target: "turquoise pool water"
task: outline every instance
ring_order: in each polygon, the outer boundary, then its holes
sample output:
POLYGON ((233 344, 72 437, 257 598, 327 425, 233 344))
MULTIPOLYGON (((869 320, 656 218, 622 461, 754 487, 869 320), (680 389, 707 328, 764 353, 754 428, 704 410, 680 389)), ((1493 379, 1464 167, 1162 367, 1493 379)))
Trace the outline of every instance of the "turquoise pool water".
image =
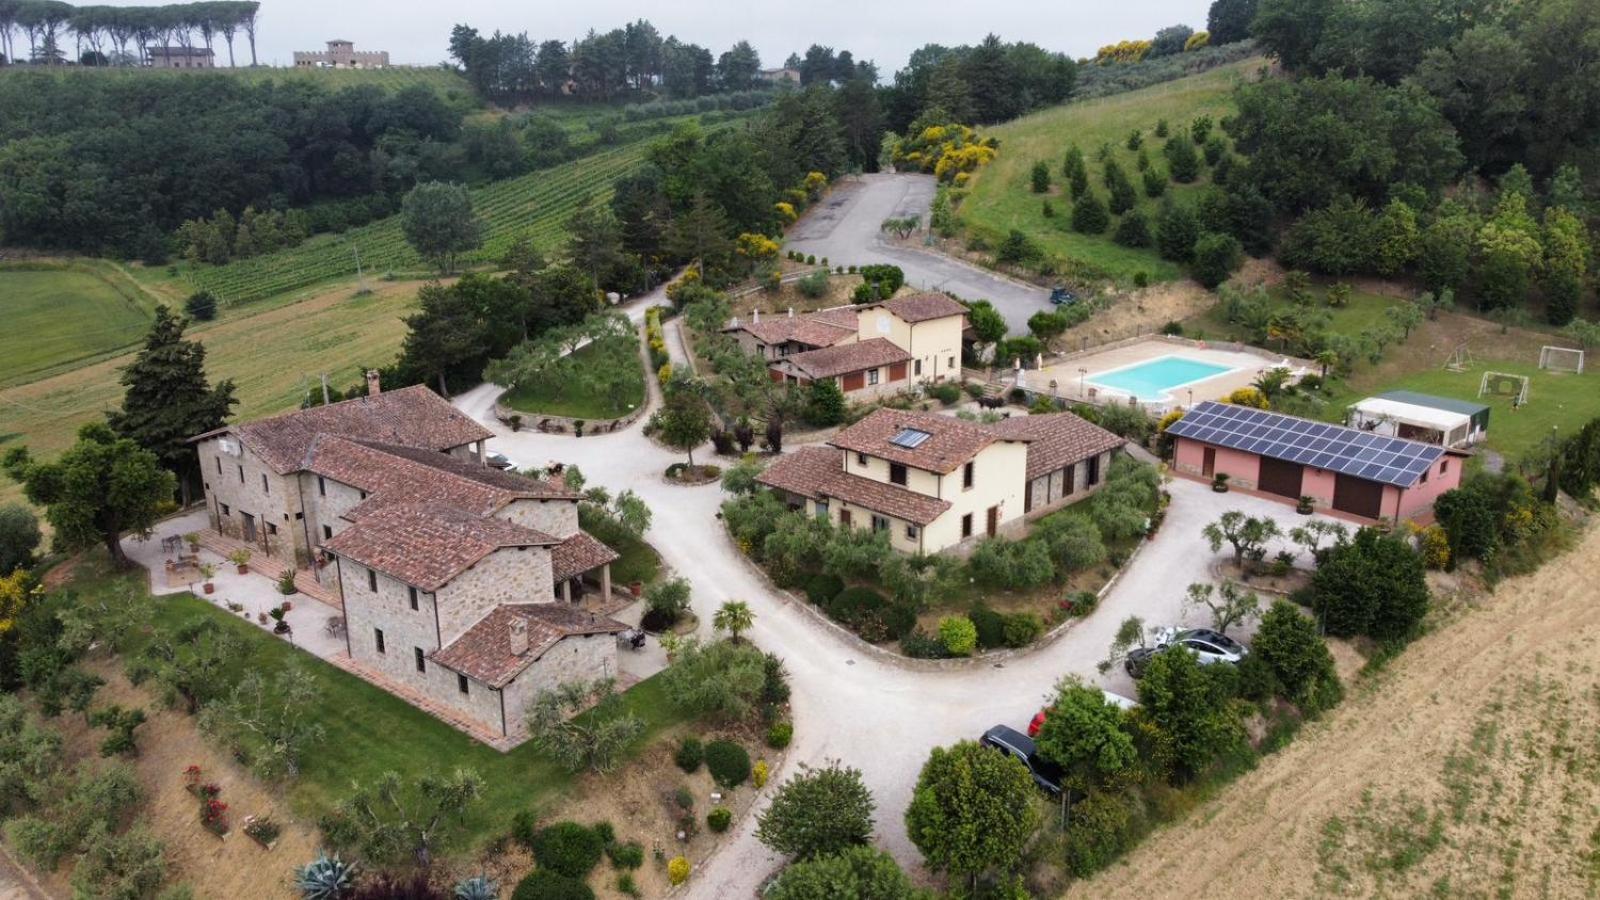
POLYGON ((1088 380, 1090 384, 1119 391, 1141 399, 1157 399, 1167 395, 1170 390, 1234 370, 1230 366, 1215 364, 1180 356, 1166 356, 1125 367, 1091 375, 1088 380))

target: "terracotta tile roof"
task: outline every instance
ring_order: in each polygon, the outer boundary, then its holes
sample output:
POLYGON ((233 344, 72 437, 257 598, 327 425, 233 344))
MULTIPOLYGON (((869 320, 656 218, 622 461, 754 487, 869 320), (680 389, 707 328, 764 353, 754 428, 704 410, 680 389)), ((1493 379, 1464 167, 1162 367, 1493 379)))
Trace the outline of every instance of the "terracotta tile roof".
POLYGON ((392 504, 363 516, 323 545, 331 552, 387 574, 431 593, 497 549, 508 547, 553 546, 561 543, 559 539, 508 521, 485 516, 458 507, 436 503, 392 504))
POLYGON ((564 540, 551 550, 552 558, 553 579, 558 582, 584 573, 618 559, 620 555, 605 543, 580 530, 564 540))
POLYGON ((807 313, 805 317, 854 332, 858 330, 859 307, 852 305, 846 305, 807 313))
POLYGON ((822 447, 807 447, 781 457, 757 477, 758 482, 766 486, 807 497, 813 500, 835 498, 920 526, 929 525, 952 506, 949 502, 893 485, 844 472, 841 451, 822 447))
POLYGON ((944 294, 928 292, 902 296, 877 304, 887 309, 906 322, 913 323, 952 316, 965 315, 967 310, 964 305, 944 294))
POLYGON ((450 644, 431 655, 434 662, 495 688, 502 688, 518 674, 565 638, 574 636, 615 634, 627 630, 628 626, 611 618, 591 614, 566 604, 554 603, 500 605, 492 610, 450 644), (529 643, 528 650, 520 655, 511 653, 510 626, 517 618, 526 623, 529 643))
POLYGON ((959 468, 1000 437, 974 424, 946 415, 880 408, 857 423, 839 432, 831 442, 834 446, 882 458, 939 474, 947 474, 959 468), (914 449, 892 444, 891 440, 905 428, 925 432, 930 436, 914 449))
POLYGON ((343 517, 355 522, 391 505, 441 504, 488 516, 517 498, 576 498, 564 489, 428 450, 421 450, 319 435, 307 455, 306 471, 367 491, 369 498, 345 513, 343 517))
POLYGON ((992 423, 981 423, 981 427, 1004 439, 1028 442, 1027 477, 1031 479, 1123 446, 1126 440, 1071 413, 1063 412, 1043 415, 1015 416, 992 423))
POLYGON ((427 388, 419 385, 234 425, 196 436, 192 441, 231 431, 280 475, 304 469, 306 455, 319 434, 330 434, 352 439, 374 440, 440 451, 490 437, 491 433, 427 388))
POLYGON ((826 347, 853 340, 857 333, 852 310, 852 318, 849 324, 837 324, 832 320, 821 318, 815 315, 787 316, 774 316, 757 321, 747 320, 724 329, 724 332, 745 331, 763 343, 773 345, 792 341, 815 347, 826 347))
POLYGON ((810 378, 825 378, 908 361, 912 358, 908 352, 883 338, 874 338, 865 341, 845 344, 808 351, 783 357, 801 373, 810 378))

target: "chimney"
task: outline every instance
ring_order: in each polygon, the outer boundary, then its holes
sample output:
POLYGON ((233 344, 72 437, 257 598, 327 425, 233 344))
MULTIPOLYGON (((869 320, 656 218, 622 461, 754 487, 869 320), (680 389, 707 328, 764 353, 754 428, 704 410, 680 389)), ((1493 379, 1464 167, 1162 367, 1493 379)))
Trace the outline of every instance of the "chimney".
POLYGON ((752 313, 752 322, 759 323, 759 308, 755 308, 752 313))
POLYGON ((788 317, 792 319, 794 316, 794 310, 792 306, 788 308, 788 317))
POLYGON ((526 620, 518 616, 513 616, 508 627, 508 636, 510 653, 515 656, 521 656, 527 653, 529 649, 529 641, 526 620))
POLYGON ((376 396, 381 392, 380 381, 380 375, 378 370, 368 370, 365 374, 368 396, 376 396))

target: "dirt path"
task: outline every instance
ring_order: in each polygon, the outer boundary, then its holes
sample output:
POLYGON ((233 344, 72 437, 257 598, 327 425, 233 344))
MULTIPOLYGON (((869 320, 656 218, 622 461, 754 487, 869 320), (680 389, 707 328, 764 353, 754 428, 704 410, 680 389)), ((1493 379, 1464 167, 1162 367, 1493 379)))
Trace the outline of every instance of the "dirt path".
POLYGON ((1069 896, 1141 898, 1238 895, 1266 897, 1359 896, 1595 896, 1600 880, 1600 682, 1594 649, 1600 628, 1593 614, 1595 577, 1600 574, 1600 529, 1591 529, 1576 549, 1534 575, 1504 583, 1487 601, 1414 644, 1382 675, 1357 687, 1339 710, 1183 820, 1151 837, 1123 863, 1069 891, 1069 896), (1225 879, 1196 880, 1194 872, 1226 873, 1225 879))

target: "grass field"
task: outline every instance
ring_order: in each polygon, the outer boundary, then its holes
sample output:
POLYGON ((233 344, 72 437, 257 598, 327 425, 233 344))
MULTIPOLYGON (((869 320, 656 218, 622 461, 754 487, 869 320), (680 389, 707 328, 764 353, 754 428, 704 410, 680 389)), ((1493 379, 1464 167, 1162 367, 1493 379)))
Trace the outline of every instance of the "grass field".
MULTIPOLYGON (((516 812, 537 808, 571 784, 571 775, 526 744, 506 754, 488 747, 383 690, 297 649, 250 623, 194 596, 182 594, 158 598, 153 624, 163 629, 197 619, 213 619, 240 638, 244 648, 223 678, 231 683, 252 669, 269 677, 293 665, 305 670, 316 686, 317 703, 306 713, 326 730, 326 739, 306 756, 300 776, 286 783, 286 793, 297 814, 312 820, 350 794, 352 780, 369 782, 388 770, 400 773, 407 784, 429 772, 465 767, 475 770, 485 781, 484 795, 465 822, 466 842, 473 848, 505 832, 516 812)), ((649 679, 623 694, 628 708, 645 722, 646 730, 633 746, 636 750, 682 719, 664 697, 658 679, 649 679)), ((112 576, 101 565, 84 565, 71 585, 86 597, 144 590, 144 574, 112 576)), ((91 559, 104 561, 98 551, 91 559)))
MULTIPOLYGON (((1397 298, 1359 291, 1352 291, 1348 305, 1337 308, 1327 307, 1324 301, 1326 287, 1312 287, 1311 294, 1317 298, 1317 304, 1330 315, 1329 330, 1335 333, 1353 335, 1387 324, 1386 309, 1404 301, 1397 298)), ((1250 337, 1246 330, 1223 319, 1219 307, 1214 304, 1206 313, 1183 323, 1186 335, 1202 339, 1207 338, 1250 342, 1250 337)), ((1274 310, 1287 309, 1292 305, 1279 287, 1268 290, 1274 310)))
POLYGON ((1522 456, 1553 434, 1563 437, 1571 435, 1592 419, 1600 417, 1600 376, 1592 372, 1581 374, 1559 373, 1540 370, 1536 364, 1506 360, 1477 359, 1473 367, 1463 372, 1454 372, 1438 367, 1407 374, 1382 386, 1380 391, 1350 392, 1337 398, 1329 407, 1340 409, 1372 393, 1391 390, 1410 390, 1440 396, 1487 403, 1492 407, 1486 444, 1490 448, 1513 458, 1522 456), (1530 379, 1529 402, 1519 410, 1513 410, 1510 396, 1477 397, 1482 375, 1487 371, 1526 376, 1530 379))
MULTIPOLYGON (((203 342, 208 350, 207 371, 213 382, 230 377, 236 382, 239 401, 234 419, 246 420, 296 407, 306 389, 317 383, 319 374, 327 371, 333 384, 343 386, 358 383, 362 368, 390 363, 406 330, 402 318, 416 305, 417 281, 380 284, 372 294, 356 297, 348 285, 305 301, 242 318, 212 323, 189 333, 203 342)), ((24 442, 44 458, 52 457, 72 443, 77 428, 120 404, 122 393, 116 373, 132 359, 124 354, 30 383, 0 389, 0 448, 24 442)), ((21 493, 9 479, 0 484, 0 503, 18 499, 21 493)))
MULTIPOLYGON (((1125 248, 1110 239, 1116 224, 1103 235, 1087 236, 1070 230, 1071 200, 1062 182, 1061 169, 1068 148, 1076 143, 1085 153, 1092 188, 1104 202, 1107 196, 1097 152, 1106 143, 1140 191, 1140 208, 1152 217, 1158 202, 1144 197, 1135 153, 1125 146, 1131 130, 1140 129, 1144 135, 1143 145, 1155 168, 1166 172, 1161 140, 1153 135, 1158 121, 1166 119, 1173 130, 1187 126, 1197 115, 1209 115, 1216 123, 1233 111, 1231 93, 1236 83, 1260 63, 1252 59, 1191 77, 1106 98, 1054 107, 997 127, 988 132, 1001 141, 997 159, 976 176, 959 215, 966 229, 995 245, 1012 229, 1020 229, 1034 238, 1050 256, 1068 261, 1062 271, 1097 272, 1122 284, 1131 284, 1136 272, 1145 272, 1152 282, 1181 278, 1182 267, 1159 258, 1153 249, 1125 248), (1050 165, 1053 183, 1049 196, 1032 193, 1031 169, 1041 159, 1050 165), (1055 209, 1055 217, 1045 218, 1042 205, 1047 196, 1055 209)), ((1168 184, 1168 196, 1182 197, 1208 182, 1203 166, 1202 177, 1192 185, 1168 184)))
POLYGON ((0 387, 20 383, 96 359, 138 343, 144 334, 157 301, 112 264, 93 261, 66 263, 19 263, 0 265, 0 308, 6 315, 6 328, 0 334, 0 387))

